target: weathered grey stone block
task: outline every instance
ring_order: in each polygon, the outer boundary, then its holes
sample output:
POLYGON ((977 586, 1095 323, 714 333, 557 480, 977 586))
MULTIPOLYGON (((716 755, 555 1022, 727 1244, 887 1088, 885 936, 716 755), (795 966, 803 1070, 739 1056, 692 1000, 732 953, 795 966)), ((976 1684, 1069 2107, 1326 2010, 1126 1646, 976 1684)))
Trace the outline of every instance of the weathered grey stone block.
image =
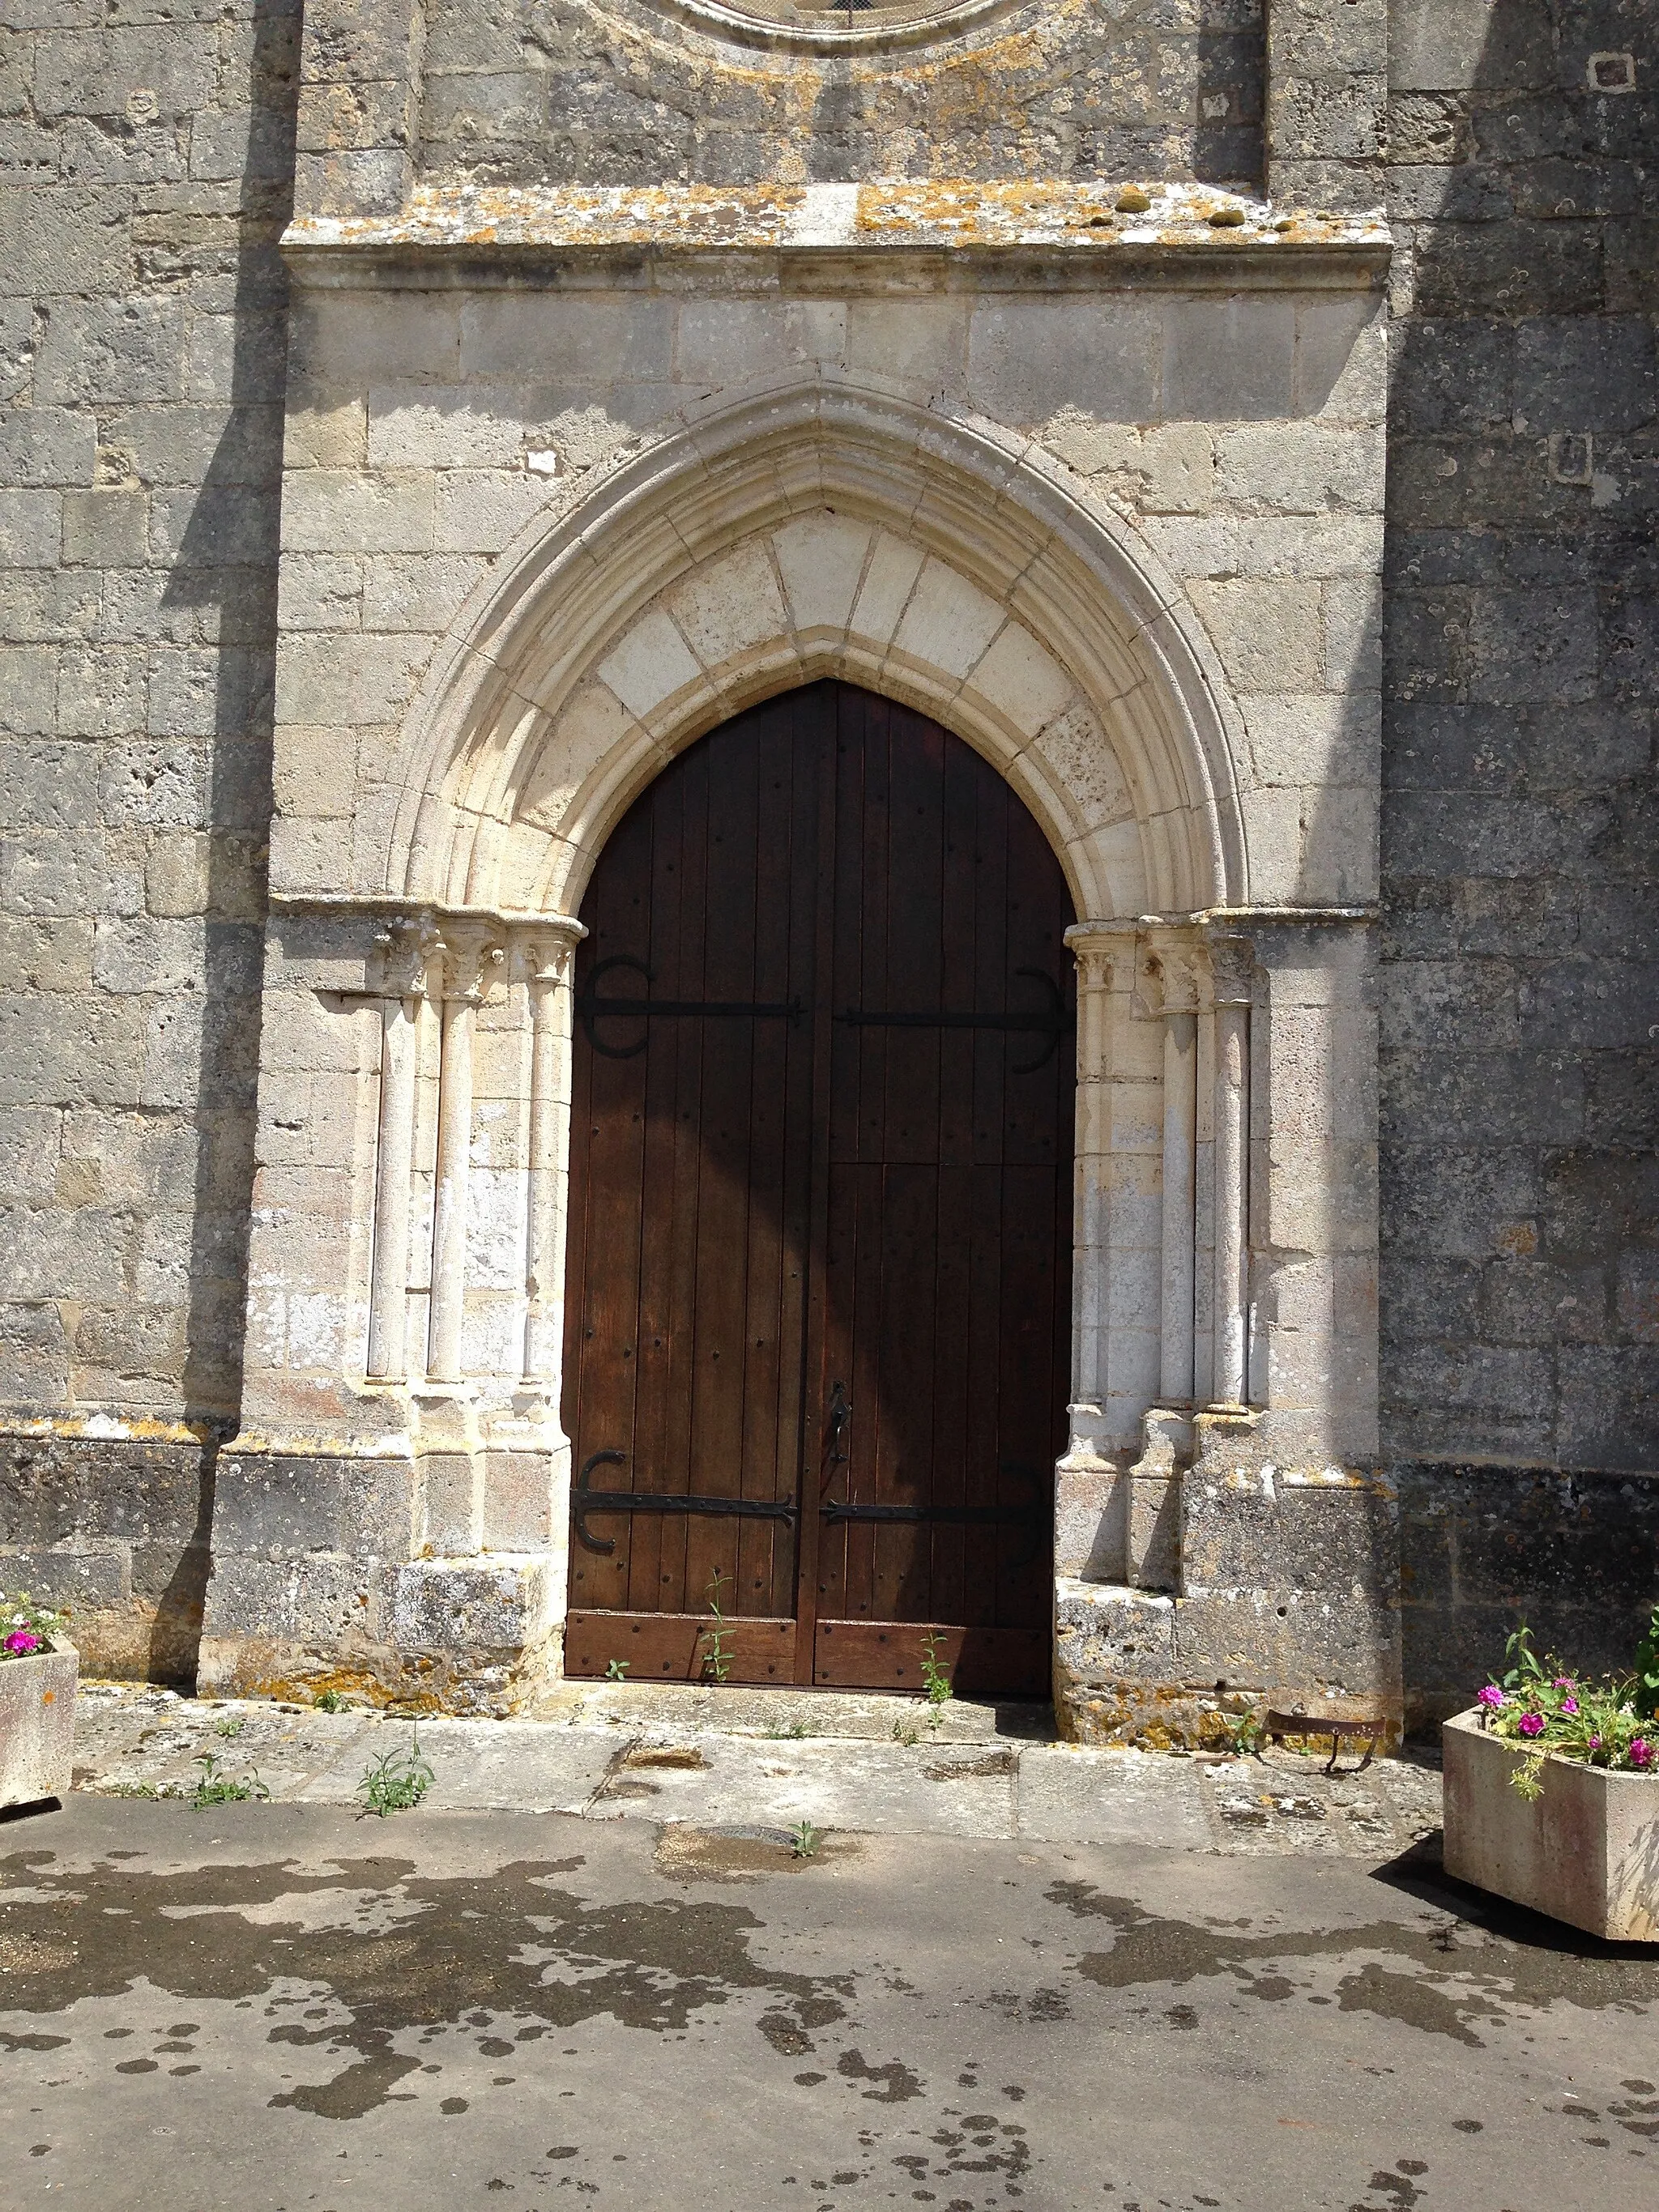
MULTIPOLYGON (((997 419, 1024 425, 1042 423, 1067 407, 1108 420, 1140 422, 1157 418, 1160 356, 1164 343, 1164 319, 1155 306, 1142 301, 1106 300, 1090 302, 1081 313, 1056 302, 1017 299, 977 302, 969 333, 968 386, 970 401, 997 419)), ((685 325, 688 311, 682 311, 681 361, 686 374, 685 325)), ((1168 410, 1177 415, 1189 410, 1178 403, 1168 410)))
POLYGON ((1230 300, 1223 303, 1196 300, 1172 302, 1164 313, 1164 412, 1166 417, 1218 421, 1278 420, 1291 416, 1296 328, 1295 307, 1290 301, 1271 298, 1230 300))
POLYGON ((0 489, 0 560, 13 568, 51 568, 57 564, 61 544, 63 495, 55 489, 0 489))
POLYGON ((41 407, 10 411, 0 418, 0 484, 9 486, 77 486, 91 483, 95 457, 95 425, 88 417, 71 410, 41 407))
POLYGON ((477 1560, 428 1559, 413 1561, 398 1572, 392 1620, 398 1645, 411 1650, 434 1650, 455 1653, 471 1663, 503 1652, 534 1651, 550 1632, 548 1562, 543 1558, 494 1555, 477 1560))
POLYGON ((71 1617, 83 1611, 97 1612, 120 1607, 131 1595, 131 1560, 124 1548, 91 1551, 71 1547, 58 1549, 0 1551, 0 1587, 26 1590, 39 1602, 69 1612, 71 1617))
POLYGON ((0 187, 0 251, 9 283, 21 294, 52 297, 58 312, 67 309, 73 295, 117 295, 131 282, 131 201, 121 189, 62 182, 54 174, 31 187, 13 182, 0 187))
POLYGON ((0 687, 0 727, 9 732, 31 736, 52 730, 57 725, 57 699, 60 655, 54 647, 6 646, 3 653, 3 685, 0 687))
POLYGON ((374 1633, 373 1604, 378 1578, 369 1563, 321 1553, 270 1558, 216 1551, 203 1635, 220 1644, 307 1642, 327 1649, 374 1633))
POLYGON ((70 298, 54 305, 36 356, 36 394, 60 405, 182 398, 185 321, 181 301, 165 296, 137 295, 113 301, 70 298))
POLYGON ((1297 1478, 1268 1468, 1219 1473, 1207 1458, 1189 1471, 1182 1486, 1180 1553, 1182 1587, 1188 1593, 1224 1588, 1259 1588, 1279 1596, 1297 1589, 1358 1593, 1388 1591, 1398 1583, 1396 1502, 1385 1485, 1359 1476, 1297 1478))

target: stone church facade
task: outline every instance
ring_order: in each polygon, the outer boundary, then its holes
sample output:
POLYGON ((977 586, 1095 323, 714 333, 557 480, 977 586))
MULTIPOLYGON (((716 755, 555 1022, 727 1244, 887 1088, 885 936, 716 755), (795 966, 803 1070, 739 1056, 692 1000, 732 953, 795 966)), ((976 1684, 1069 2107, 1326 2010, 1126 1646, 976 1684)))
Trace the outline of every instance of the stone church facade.
MULTIPOLYGON (((870 9, 686 0, 16 1, 4 32, 4 848, 0 861, 0 1581, 65 1597, 90 1664, 246 1692, 355 1685, 464 1710, 509 1711, 627 1620, 652 1672, 708 1673, 698 1589, 642 1612, 573 1597, 572 1572, 617 1551, 630 1506, 582 1507, 606 1450, 578 1434, 571 1363, 599 1329, 605 1212, 598 1081, 635 1050, 595 970, 654 971, 600 926, 604 871, 676 764, 793 695, 888 702, 933 756, 989 764, 1064 876, 1051 1032, 1073 1090, 1066 1359, 1042 1407, 1042 1665, 1067 1734, 1198 1741, 1264 1700, 1422 1723, 1455 1708, 1522 1613, 1592 1666, 1624 1657, 1659 1581, 1659 1174, 1655 1163, 1655 317, 1659 309, 1652 0, 975 0, 870 9)), ((864 1514, 878 1565, 833 1661, 782 1583, 734 1613, 735 1678, 915 1683, 905 1627, 951 1638, 967 1680, 1002 1633, 973 1595, 1032 1507, 856 1470, 883 1382, 830 1386, 805 1291, 785 1490, 669 1446, 604 1492, 685 1496, 685 1522, 786 1547, 864 1514), (931 1607, 878 1547, 963 1545, 931 1607)), ((1014 1068, 1020 1012, 957 1011, 933 1002, 834 1018, 990 1031, 1014 1068)), ((787 1015, 755 986, 743 1005, 665 999, 640 1030, 787 1015)), ((715 1278, 756 1265, 708 1200, 696 1232, 715 1278)), ((626 1231, 645 1253, 670 1235, 646 1196, 626 1231)), ((763 805, 745 866, 782 835, 763 805)))

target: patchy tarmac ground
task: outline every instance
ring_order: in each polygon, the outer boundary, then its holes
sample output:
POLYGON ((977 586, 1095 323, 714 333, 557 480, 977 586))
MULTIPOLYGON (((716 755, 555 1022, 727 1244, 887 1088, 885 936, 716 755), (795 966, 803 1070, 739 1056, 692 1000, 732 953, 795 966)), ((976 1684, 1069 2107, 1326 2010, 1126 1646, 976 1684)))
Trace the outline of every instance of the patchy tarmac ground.
POLYGON ((1447 1885, 1429 1848, 1379 1868, 1352 1856, 1256 1856, 939 1836, 830 1837, 805 1860, 782 1837, 557 1814, 405 1813, 381 1822, 334 1806, 240 1804, 210 1810, 76 1795, 64 1810, 0 1826, 0 2203, 163 2212, 457 2212, 476 2204, 541 2212, 590 2200, 636 2212, 850 2212, 919 2203, 951 2211, 1331 2207, 1338 2212, 1547 2212, 1659 2201, 1659 1966, 1447 1885))
POLYGON ((348 1802, 364 1753, 407 1727, 361 1717, 225 1707, 126 1692, 86 1705, 83 1784, 63 1809, 0 1824, 0 2207, 63 2204, 99 2212, 461 2212, 474 2205, 547 2212, 587 2200, 643 2212, 859 2212, 921 2203, 945 2212, 1181 2212, 1200 2206, 1237 2212, 1555 2212, 1659 2203, 1659 1959, 1580 1936, 1446 1881, 1425 1821, 1437 1777, 1398 1761, 1329 1781, 1288 1754, 1232 1765, 1059 1751, 970 1709, 915 1745, 892 1741, 890 1701, 835 1719, 847 1735, 805 1740, 774 1704, 751 1740, 715 1731, 695 1701, 586 1709, 518 1735, 470 1723, 422 1729, 440 1781, 425 1808, 376 1820, 348 1802), (279 1784, 283 1801, 210 1808, 105 1793, 194 1778, 203 1742, 279 1784), (777 1820, 806 1801, 850 1807, 802 1858, 777 1820), (581 1802, 562 1811, 438 1809, 439 1799, 570 1796, 585 1776, 581 1802), (1065 1772, 1044 1802, 1050 1835, 1027 1833, 1028 1772, 1065 1772))

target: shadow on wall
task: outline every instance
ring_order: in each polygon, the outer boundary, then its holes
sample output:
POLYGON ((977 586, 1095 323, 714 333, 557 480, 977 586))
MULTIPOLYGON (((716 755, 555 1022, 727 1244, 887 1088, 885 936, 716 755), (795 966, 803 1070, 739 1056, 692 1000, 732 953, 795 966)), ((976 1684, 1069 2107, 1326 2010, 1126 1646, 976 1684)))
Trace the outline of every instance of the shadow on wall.
POLYGON ((1265 0, 1200 0, 1198 32, 1195 45, 1195 125, 1194 174, 1200 182, 1261 190, 1265 174, 1265 0))
POLYGON ((1413 289, 1399 322, 1390 424, 1383 779, 1383 1442, 1402 1494, 1407 1709, 1420 1725, 1467 1704, 1520 1614, 1577 1667, 1626 1666, 1659 1579, 1659 998, 1652 884, 1658 848, 1650 703, 1659 685, 1652 467, 1659 232, 1644 173, 1656 135, 1652 9, 1615 0, 1565 9, 1538 0, 1396 0, 1391 76, 1390 181, 1400 279, 1413 289))
POLYGON ((195 1176, 184 1379, 185 1418, 204 1433, 199 1505, 194 1531, 164 1577, 143 1589, 135 1555, 135 1595, 156 1605, 149 1654, 151 1676, 170 1681, 193 1678, 210 1559, 210 1545, 216 1453, 238 1424, 254 1147, 265 871, 270 818, 279 515, 287 341, 287 283, 276 242, 292 214, 300 9, 297 0, 255 0, 250 69, 251 125, 240 188, 227 327, 231 351, 224 381, 211 396, 231 410, 181 539, 161 603, 169 611, 195 611, 194 636, 218 650, 203 826, 206 833, 204 987, 199 1006, 182 998, 167 1006, 166 1019, 199 1024, 199 1036, 178 1039, 179 1103, 197 1102, 195 1176))

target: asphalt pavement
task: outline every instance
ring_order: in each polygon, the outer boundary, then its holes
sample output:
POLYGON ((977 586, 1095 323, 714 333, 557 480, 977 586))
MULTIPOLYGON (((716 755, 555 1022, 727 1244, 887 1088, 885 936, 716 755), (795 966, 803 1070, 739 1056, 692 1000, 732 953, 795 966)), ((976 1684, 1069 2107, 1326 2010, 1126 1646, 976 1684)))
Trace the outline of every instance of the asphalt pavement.
MULTIPOLYGON (((153 2212, 549 2212, 587 2203, 641 2212, 844 2212, 923 2204, 951 2212, 1334 2208, 1334 2212, 1548 2212, 1659 2205, 1659 1960, 1587 1939, 1447 1882, 1432 1835, 1406 1846, 1347 1827, 1342 1849, 1270 1849, 1271 1829, 1243 1824, 1241 1846, 823 1828, 800 1856, 787 1829, 643 1797, 582 1813, 418 1809, 378 1820, 346 1803, 258 1802, 216 1807, 87 1791, 0 1832, 0 2205, 153 2212)), ((605 1778, 702 1777, 706 1769, 617 1765, 605 1778)))

